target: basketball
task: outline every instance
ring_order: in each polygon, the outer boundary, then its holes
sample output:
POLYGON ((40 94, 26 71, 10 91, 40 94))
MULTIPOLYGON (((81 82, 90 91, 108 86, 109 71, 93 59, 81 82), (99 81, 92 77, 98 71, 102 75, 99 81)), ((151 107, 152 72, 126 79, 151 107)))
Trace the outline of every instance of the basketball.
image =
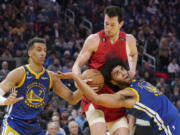
POLYGON ((100 71, 99 71, 95 69, 89 69, 85 70, 82 74, 82 78, 83 80, 87 79, 91 79, 93 81, 88 82, 88 86, 89 85, 92 87, 99 87, 99 89, 103 87, 104 83, 104 78, 100 71))

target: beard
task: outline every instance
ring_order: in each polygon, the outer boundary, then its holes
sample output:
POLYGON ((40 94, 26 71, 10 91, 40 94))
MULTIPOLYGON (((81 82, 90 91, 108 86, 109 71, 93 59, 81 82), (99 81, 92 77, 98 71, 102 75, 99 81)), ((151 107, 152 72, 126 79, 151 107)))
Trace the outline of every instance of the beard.
POLYGON ((123 89, 130 86, 131 82, 132 81, 116 81, 116 83, 117 83, 119 88, 122 89, 123 89))

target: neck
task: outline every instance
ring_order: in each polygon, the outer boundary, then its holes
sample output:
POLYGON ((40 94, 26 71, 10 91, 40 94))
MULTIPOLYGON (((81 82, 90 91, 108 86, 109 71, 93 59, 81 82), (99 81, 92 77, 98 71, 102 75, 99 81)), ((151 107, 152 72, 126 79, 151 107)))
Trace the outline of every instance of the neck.
POLYGON ((126 83, 122 82, 124 83, 119 83, 118 86, 120 89, 123 89, 130 86, 131 83, 126 83))
POLYGON ((117 39, 118 41, 119 35, 119 31, 115 36, 109 37, 109 38, 111 42, 112 43, 116 42, 117 39))
POLYGON ((35 73, 39 73, 43 71, 43 66, 42 65, 38 65, 32 62, 31 63, 30 61, 29 66, 35 73))

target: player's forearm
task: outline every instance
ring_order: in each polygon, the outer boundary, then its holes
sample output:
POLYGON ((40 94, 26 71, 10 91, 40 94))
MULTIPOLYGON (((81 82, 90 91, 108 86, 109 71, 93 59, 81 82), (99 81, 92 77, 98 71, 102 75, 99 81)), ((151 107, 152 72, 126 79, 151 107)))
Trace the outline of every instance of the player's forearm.
POLYGON ((75 63, 72 68, 72 72, 78 75, 82 74, 81 73, 81 68, 78 63, 75 63))
POLYGON ((138 53, 134 54, 136 55, 130 56, 128 57, 128 61, 130 69, 130 71, 134 72, 135 74, 136 70, 137 63, 138 57, 138 53))
POLYGON ((83 95, 83 94, 79 89, 77 90, 73 93, 72 98, 69 102, 71 103, 69 104, 77 104, 81 99, 83 95))
POLYGON ((95 103, 98 99, 98 96, 85 82, 78 77, 79 76, 74 75, 72 79, 75 81, 78 87, 82 92, 82 93, 90 99, 94 101, 95 103))
MULTIPOLYGON (((88 85, 77 76, 73 76, 73 78, 76 83, 78 87, 88 99, 92 100, 95 103, 106 107, 113 108, 120 108, 118 107, 122 105, 121 104, 117 104, 116 99, 113 98, 115 97, 111 94, 101 94, 99 95, 94 92, 92 88, 88 86, 88 85), (107 100, 108 99, 110 100, 107 100)), ((119 100, 119 97, 118 98, 119 100)))

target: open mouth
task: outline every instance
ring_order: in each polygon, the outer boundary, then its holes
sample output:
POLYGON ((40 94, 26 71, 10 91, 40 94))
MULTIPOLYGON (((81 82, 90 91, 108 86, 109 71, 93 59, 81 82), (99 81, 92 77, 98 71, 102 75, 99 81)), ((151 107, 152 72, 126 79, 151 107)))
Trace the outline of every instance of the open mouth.
POLYGON ((129 80, 129 76, 127 76, 126 75, 125 80, 129 80))

